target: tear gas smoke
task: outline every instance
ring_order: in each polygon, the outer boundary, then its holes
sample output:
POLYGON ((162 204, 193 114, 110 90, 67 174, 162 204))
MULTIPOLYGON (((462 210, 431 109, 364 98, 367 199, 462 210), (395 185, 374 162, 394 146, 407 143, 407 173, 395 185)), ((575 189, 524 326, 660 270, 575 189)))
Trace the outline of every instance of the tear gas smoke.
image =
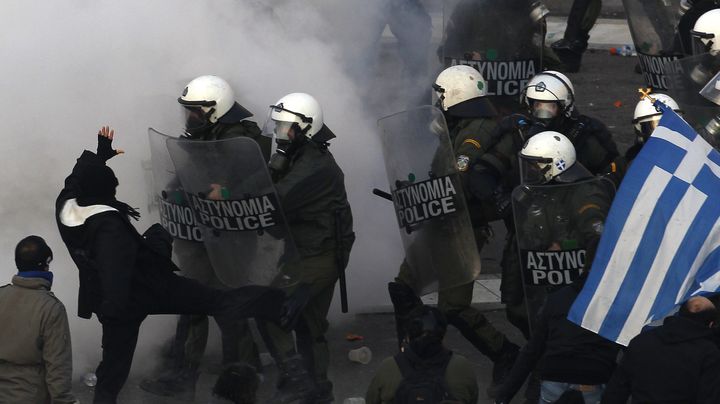
MULTIPOLYGON (((127 152, 109 162, 120 180, 117 197, 145 213, 138 226, 141 231, 159 218, 147 212, 147 177, 142 162, 149 159, 147 127, 153 127, 167 133, 180 134, 180 108, 176 101, 185 84, 196 76, 213 73, 231 82, 239 102, 254 113, 261 126, 270 104, 289 92, 306 92, 315 96, 323 106, 326 123, 338 136, 330 146, 345 175, 357 236, 347 275, 351 311, 389 303, 385 284, 394 277, 403 255, 391 204, 370 194, 372 187, 388 188, 376 128, 377 115, 386 115, 404 108, 383 109, 395 96, 383 100, 378 94, 391 94, 398 84, 367 84, 376 72, 372 61, 375 35, 369 32, 370 20, 378 17, 383 1, 344 2, 331 0, 256 2, 245 0, 157 0, 153 1, 69 0, 5 0, 0 18, 4 33, 0 40, 4 84, 0 107, 5 112, 2 151, 5 160, 0 212, 6 221, 0 230, 0 244, 5 264, 1 278, 9 280, 14 271, 12 252, 17 241, 27 234, 43 235, 54 250, 55 293, 67 306, 75 352, 75 371, 82 372, 98 363, 100 326, 96 320, 84 321, 76 318, 77 272, 57 232, 53 216, 55 198, 81 149, 94 150, 97 128, 107 124, 116 130, 115 146, 127 152), (372 98, 374 114, 369 112, 367 100, 372 98)), ((170 335, 174 317, 145 322, 136 359, 141 357, 142 345, 156 345, 170 335), (164 322, 164 330, 149 336, 157 323, 164 322)), ((334 306, 331 311, 336 318, 340 310, 334 306)))

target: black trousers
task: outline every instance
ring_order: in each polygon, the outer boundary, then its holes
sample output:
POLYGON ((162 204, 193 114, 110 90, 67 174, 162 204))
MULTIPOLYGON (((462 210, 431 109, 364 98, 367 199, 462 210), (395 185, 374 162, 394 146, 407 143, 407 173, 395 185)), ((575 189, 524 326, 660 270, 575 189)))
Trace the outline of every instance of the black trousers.
POLYGON ((179 276, 172 272, 159 270, 145 272, 134 280, 127 313, 119 317, 98 316, 103 328, 102 344, 103 352, 101 362, 96 371, 97 383, 95 390, 94 404, 115 404, 119 393, 129 374, 141 324, 147 315, 158 314, 196 314, 213 315, 221 328, 231 327, 241 318, 255 317, 267 321, 278 321, 285 298, 285 293, 278 289, 259 286, 249 286, 223 291, 204 286, 193 280, 179 276))

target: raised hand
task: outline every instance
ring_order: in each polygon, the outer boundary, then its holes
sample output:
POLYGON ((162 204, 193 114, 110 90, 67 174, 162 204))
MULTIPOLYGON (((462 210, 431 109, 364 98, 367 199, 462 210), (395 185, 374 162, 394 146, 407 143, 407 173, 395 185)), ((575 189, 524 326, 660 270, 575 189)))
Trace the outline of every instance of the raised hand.
POLYGON ((118 154, 122 154, 125 152, 120 149, 112 149, 112 142, 114 135, 114 131, 108 126, 103 126, 98 132, 97 156, 106 161, 118 154))

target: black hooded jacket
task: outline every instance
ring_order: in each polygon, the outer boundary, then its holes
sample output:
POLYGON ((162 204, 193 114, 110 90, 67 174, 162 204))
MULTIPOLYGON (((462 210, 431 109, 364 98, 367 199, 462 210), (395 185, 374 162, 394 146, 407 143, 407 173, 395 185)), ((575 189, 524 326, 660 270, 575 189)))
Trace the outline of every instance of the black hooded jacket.
POLYGON ((714 331, 701 323, 684 317, 676 316, 667 318, 661 326, 636 336, 630 343, 603 397, 602 403, 626 403, 628 397, 632 397, 633 403, 682 403, 686 404, 695 403, 720 404, 720 350, 714 340, 716 336, 714 331))
POLYGON ((89 174, 105 168, 105 162, 95 154, 85 150, 74 167, 56 201, 56 219, 60 234, 79 270, 79 286, 78 315, 83 318, 90 318, 92 313, 114 317, 128 313, 131 291, 144 290, 150 282, 164 288, 161 282, 152 281, 157 275, 170 274, 177 268, 170 259, 169 249, 171 241, 166 233, 154 226, 156 237, 145 238, 139 234, 120 205, 113 197, 97 198, 91 203, 77 201, 82 192, 80 185, 89 174))

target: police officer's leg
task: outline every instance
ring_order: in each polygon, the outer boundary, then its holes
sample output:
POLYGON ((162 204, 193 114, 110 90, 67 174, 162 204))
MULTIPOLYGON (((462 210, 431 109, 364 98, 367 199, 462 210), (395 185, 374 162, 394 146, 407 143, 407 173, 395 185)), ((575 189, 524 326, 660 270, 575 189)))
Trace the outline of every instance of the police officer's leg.
POLYGON ((565 65, 565 70, 569 72, 578 72, 583 52, 586 50, 588 44, 589 32, 594 25, 600 13, 601 7, 601 0, 575 0, 571 8, 568 18, 568 22, 563 39, 552 44, 552 48, 556 55, 562 60, 565 65))
POLYGON ((94 404, 114 404, 121 389, 126 381, 129 374, 136 345, 140 325, 145 317, 140 315, 139 317, 117 318, 102 317, 100 321, 103 329, 102 344, 102 359, 96 371, 97 383, 95 387, 94 404))
POLYGON ((529 339, 530 334, 528 312, 525 303, 521 272, 516 238, 514 232, 509 232, 506 239, 501 262, 502 276, 500 291, 501 291, 501 300, 506 306, 506 315, 509 322, 521 331, 526 339, 529 339))
POLYGON ((229 327, 221 327, 222 349, 222 361, 224 365, 237 362, 245 362, 255 367, 258 372, 262 372, 262 365, 260 361, 258 347, 254 340, 250 326, 249 321, 245 319, 241 319, 233 324, 229 327))
MULTIPOLYGON (((316 382, 321 382, 326 387, 327 371, 329 363, 329 354, 327 344, 324 335, 328 328, 327 315, 332 298, 335 284, 338 278, 334 252, 330 251, 316 256, 303 258, 299 262, 286 265, 283 272, 299 280, 308 290, 309 298, 302 312, 301 319, 301 324, 296 330, 298 337, 298 348, 312 347, 306 351, 300 352, 305 358, 305 363, 312 365, 311 371, 316 382)), ((275 350, 286 359, 294 353, 294 345, 292 335, 280 329, 276 324, 266 323, 265 327, 275 350)), ((290 289, 287 294, 292 295, 296 290, 290 289)), ((299 288, 297 284, 293 289, 299 288)))
POLYGON ((190 325, 188 335, 185 344, 185 362, 183 366, 198 369, 202 360, 207 343, 209 332, 209 323, 207 315, 189 315, 189 321, 190 325))

